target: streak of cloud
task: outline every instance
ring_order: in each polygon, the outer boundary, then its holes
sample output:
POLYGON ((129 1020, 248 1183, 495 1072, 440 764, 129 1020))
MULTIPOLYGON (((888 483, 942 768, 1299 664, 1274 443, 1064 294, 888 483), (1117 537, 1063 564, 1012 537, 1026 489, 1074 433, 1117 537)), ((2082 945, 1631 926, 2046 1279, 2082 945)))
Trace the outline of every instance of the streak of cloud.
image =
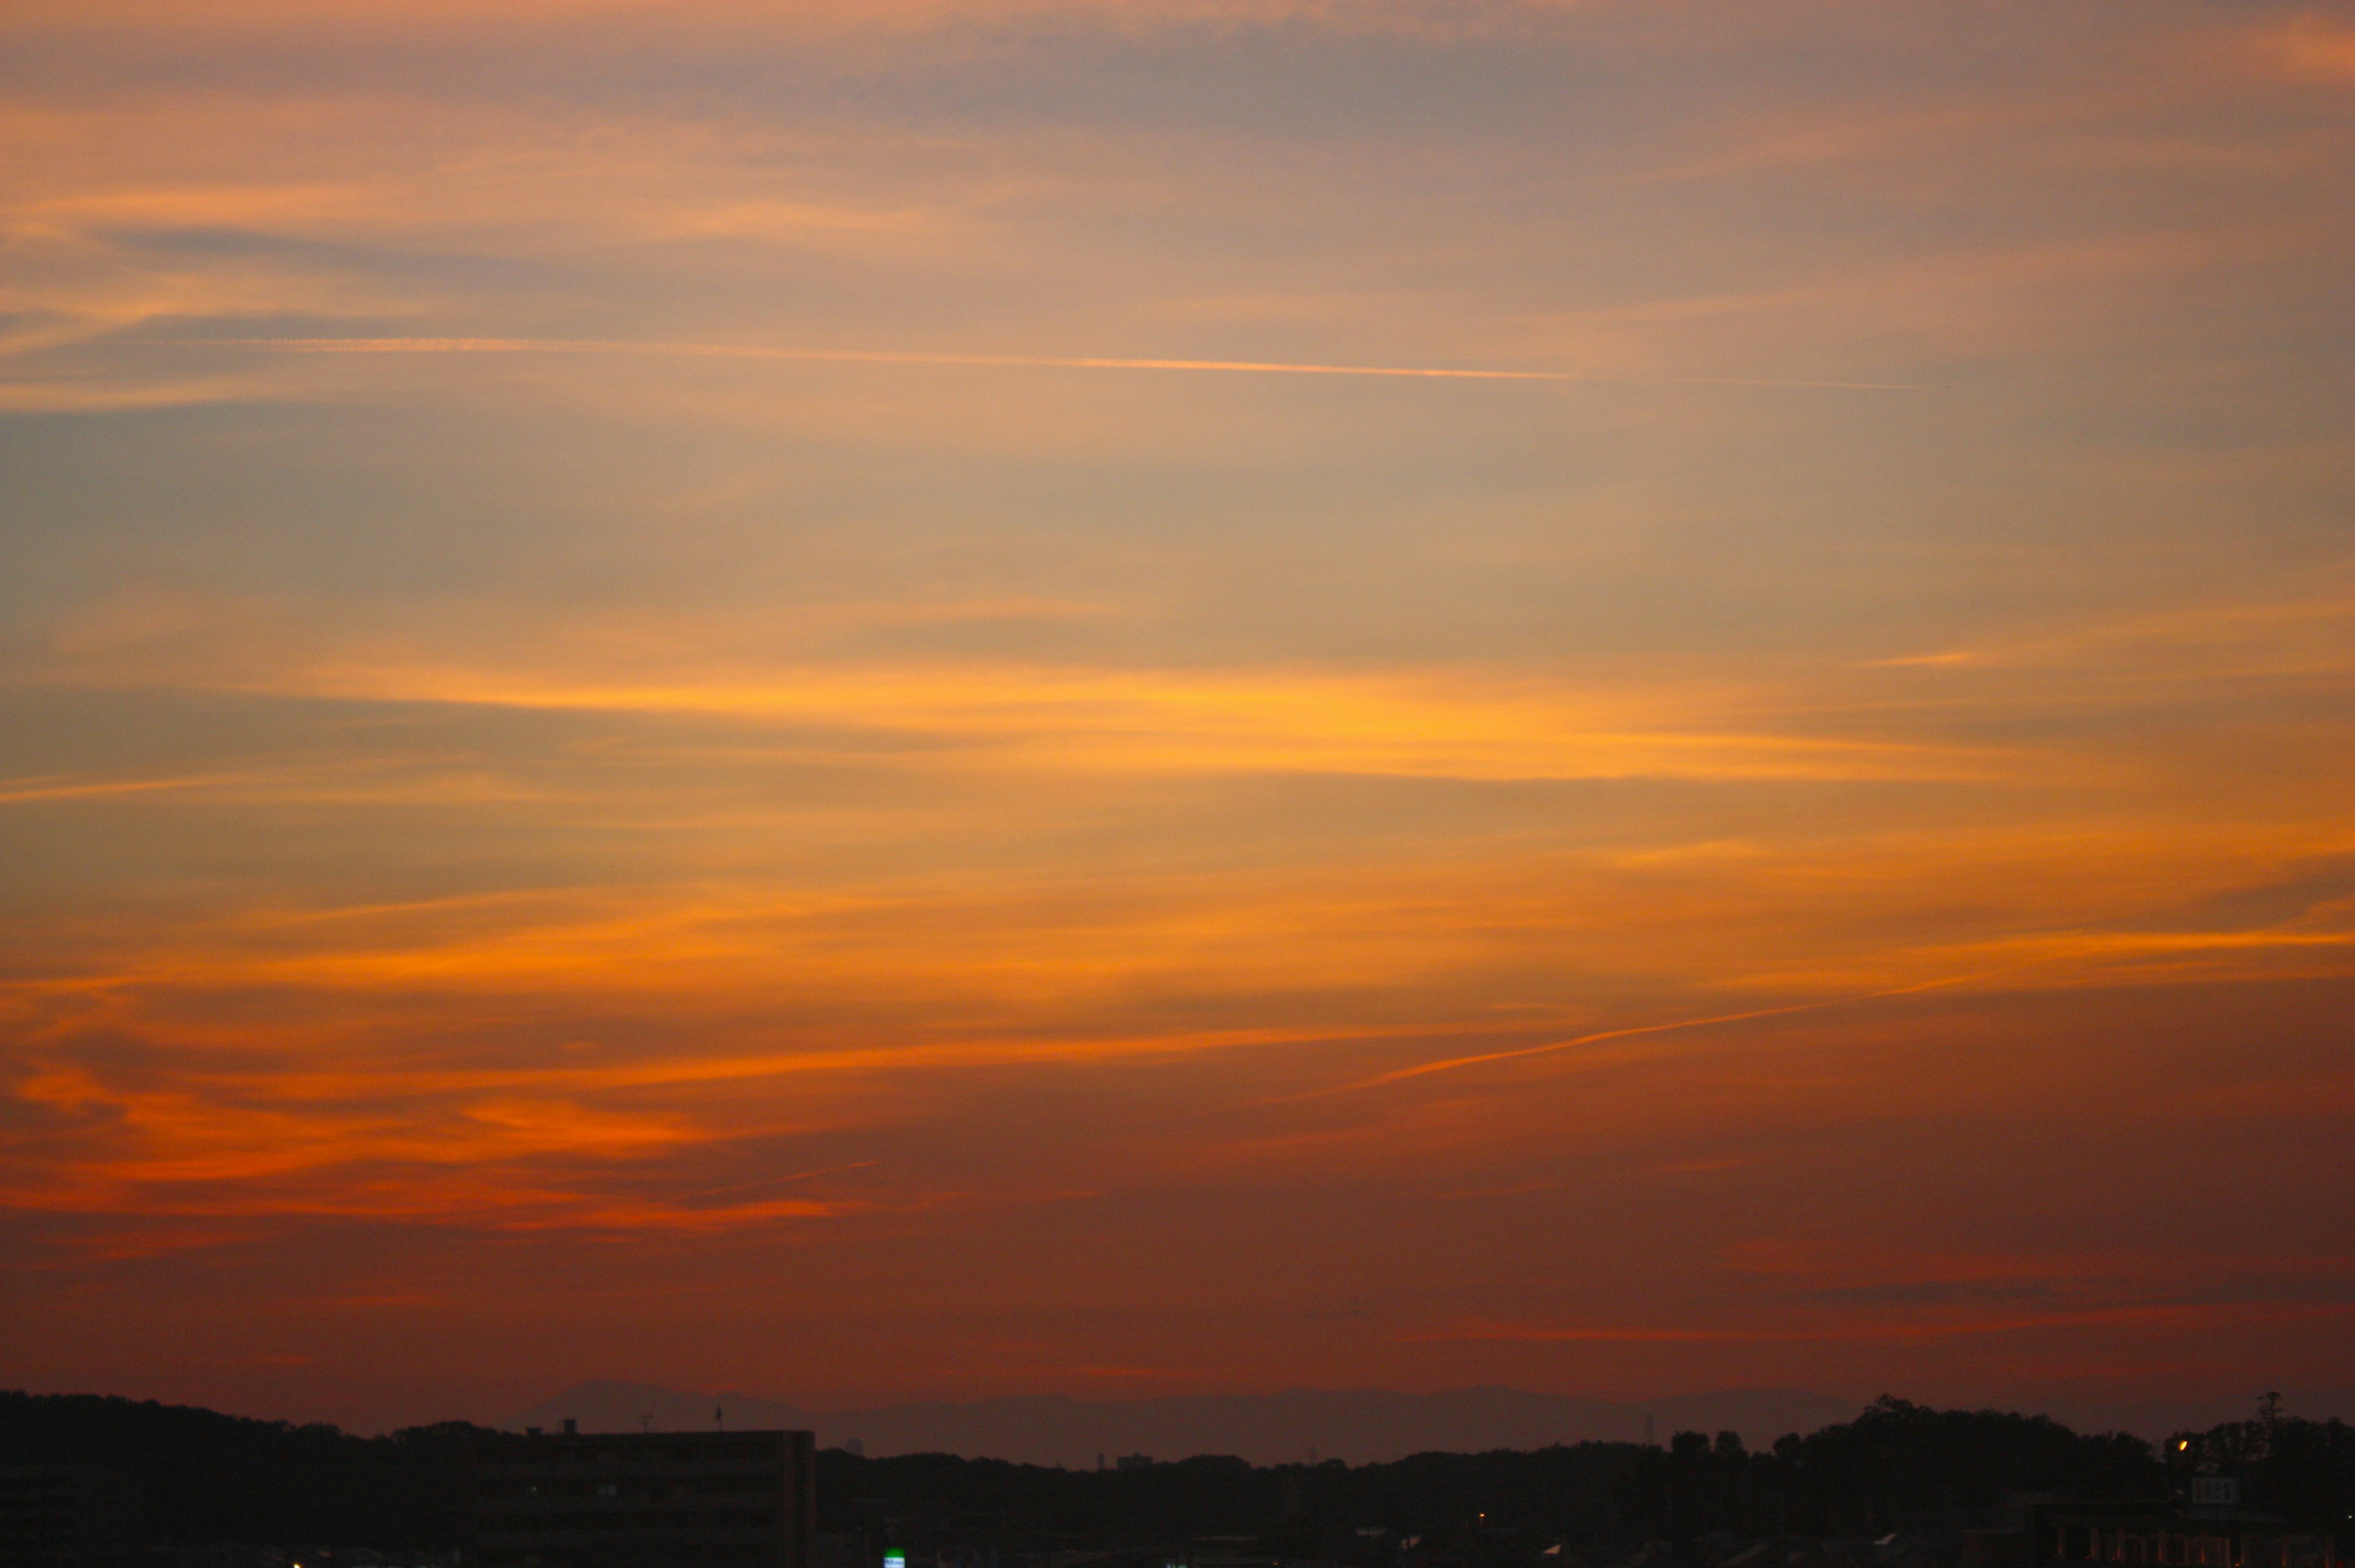
POLYGON ((2345 1382, 2347 1027, 2355 1001, 2345 260, 2355 204, 2345 28, 2304 5, 1742 6, 1291 0, 830 0, 675 15, 629 0, 482 6, 110 0, 11 22, 20 69, 0 80, 0 1221, 19 1358, 69 1385, 372 1425, 496 1413, 592 1371, 850 1402, 1082 1390, 1125 1368, 1188 1386, 1807 1387, 2015 1403, 2059 1387, 2345 1382))
POLYGON ((1545 1056, 1617 1040, 1664 1035, 1790 1017, 1966 986, 2003 976, 2009 971, 1998 969, 1947 976, 1899 987, 1770 1008, 1596 1031, 1561 1040, 1423 1062, 1326 1090, 1311 1092, 1311 1095, 1355 1093, 1467 1068, 1545 1056))
POLYGON ((632 354, 682 357, 970 368, 1218 372, 1256 374, 1469 380, 1848 390, 1929 390, 1917 383, 1720 377, 1612 375, 1574 371, 1498 368, 1347 365, 1243 360, 1050 356, 610 341, 442 337, 350 338, 218 338, 197 340, 130 340, 144 346, 229 347, 305 354, 632 354))

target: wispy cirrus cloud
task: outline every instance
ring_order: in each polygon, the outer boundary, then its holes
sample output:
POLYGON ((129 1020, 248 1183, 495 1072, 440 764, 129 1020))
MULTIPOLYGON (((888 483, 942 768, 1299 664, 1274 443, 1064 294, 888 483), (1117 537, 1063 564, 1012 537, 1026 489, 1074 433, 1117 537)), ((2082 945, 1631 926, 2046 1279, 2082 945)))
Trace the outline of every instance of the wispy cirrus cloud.
POLYGON ((964 0, 659 9, 623 0, 494 6, 106 4, 11 17, 0 228, 0 1230, 27 1269, 11 1341, 72 1383, 359 1420, 489 1413, 484 1392, 645 1355, 677 1382, 915 1398, 1134 1371, 1220 1385, 1847 1386, 2001 1403, 2057 1384, 2243 1390, 2343 1363, 2345 1273, 2315 1250, 2344 1211, 2349 916, 2343 39, 2312 6, 1747 5, 964 0))

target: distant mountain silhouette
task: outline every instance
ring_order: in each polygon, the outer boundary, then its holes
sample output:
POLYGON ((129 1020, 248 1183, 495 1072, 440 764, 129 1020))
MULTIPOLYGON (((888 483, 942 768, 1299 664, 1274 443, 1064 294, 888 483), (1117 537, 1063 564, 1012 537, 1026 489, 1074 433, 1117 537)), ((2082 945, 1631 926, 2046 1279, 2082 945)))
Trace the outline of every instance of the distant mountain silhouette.
POLYGON ((1008 1397, 969 1403, 924 1403, 854 1411, 819 1412, 735 1392, 695 1392, 616 1381, 578 1384, 502 1424, 555 1429, 570 1417, 585 1431, 709 1430, 717 1411, 727 1426, 813 1428, 825 1447, 858 1440, 870 1456, 933 1452, 1050 1465, 1092 1467, 1098 1455, 1145 1454, 1167 1460, 1204 1454, 1233 1455, 1262 1464, 1337 1457, 1358 1464, 1392 1460, 1416 1452, 1536 1448, 1586 1440, 1642 1441, 1647 1414, 1661 1443, 1678 1430, 1735 1431, 1753 1447, 1856 1416, 1860 1402, 1796 1391, 1742 1391, 1677 1396, 1646 1403, 1604 1402, 1489 1387, 1435 1393, 1295 1391, 1263 1395, 1197 1395, 1091 1402, 1064 1396, 1008 1397))

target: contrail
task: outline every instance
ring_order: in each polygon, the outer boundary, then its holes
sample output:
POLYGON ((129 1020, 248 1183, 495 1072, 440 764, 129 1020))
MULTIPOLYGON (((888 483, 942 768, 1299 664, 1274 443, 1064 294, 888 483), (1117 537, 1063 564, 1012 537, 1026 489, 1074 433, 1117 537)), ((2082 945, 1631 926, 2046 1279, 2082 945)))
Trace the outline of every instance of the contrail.
POLYGON ((1148 357, 1066 357, 566 339, 457 337, 241 337, 144 340, 155 346, 249 348, 284 353, 325 354, 619 354, 808 362, 956 367, 1209 372, 1497 381, 1775 388, 1849 390, 1926 390, 1922 384, 1838 380, 1604 375, 1566 371, 1408 367, 1148 357))
POLYGON ((1278 1098, 1282 1100, 1312 1099, 1385 1086, 1398 1082, 1495 1062, 1553 1053, 1614 1040, 1692 1029, 1829 1009, 1955 986, 2008 973, 2028 965, 2017 964, 1898 987, 1772 1008, 1610 1029, 1530 1046, 1428 1061, 1328 1088, 1278 1098))

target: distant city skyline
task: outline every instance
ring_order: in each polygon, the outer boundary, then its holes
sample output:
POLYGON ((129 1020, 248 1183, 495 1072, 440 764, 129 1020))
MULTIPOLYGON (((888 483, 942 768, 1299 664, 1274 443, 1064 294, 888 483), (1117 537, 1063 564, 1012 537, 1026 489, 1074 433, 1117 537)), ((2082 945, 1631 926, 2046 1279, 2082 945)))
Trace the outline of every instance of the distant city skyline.
MULTIPOLYGON (((1423 1392, 1294 1390, 1267 1394, 1205 1394, 1135 1400, 1036 1396, 825 1411, 738 1392, 681 1390, 592 1380, 496 1422, 508 1430, 655 1431, 759 1427, 815 1430, 820 1445, 879 1456, 933 1452, 1084 1468, 1093 1455, 1139 1454, 1166 1462, 1200 1455, 1231 1455, 1257 1464, 1315 1462, 1314 1456, 1356 1464, 1390 1462, 1418 1452, 1521 1450, 1582 1442, 1667 1442, 1677 1431, 1734 1432, 1753 1450, 1765 1451, 1779 1438, 1852 1421, 1872 1402, 1791 1390, 1723 1391, 1618 1403, 1491 1388, 1423 1392)), ((2124 1430, 2160 1444, 2172 1434, 2248 1418, 2256 1406, 2251 1401, 2156 1402, 2135 1407, 2033 1408, 2080 1431, 2124 1430)), ((2355 1409, 2355 1392, 2321 1390, 2288 1402, 2286 1412, 2320 1421, 2355 1409)))

